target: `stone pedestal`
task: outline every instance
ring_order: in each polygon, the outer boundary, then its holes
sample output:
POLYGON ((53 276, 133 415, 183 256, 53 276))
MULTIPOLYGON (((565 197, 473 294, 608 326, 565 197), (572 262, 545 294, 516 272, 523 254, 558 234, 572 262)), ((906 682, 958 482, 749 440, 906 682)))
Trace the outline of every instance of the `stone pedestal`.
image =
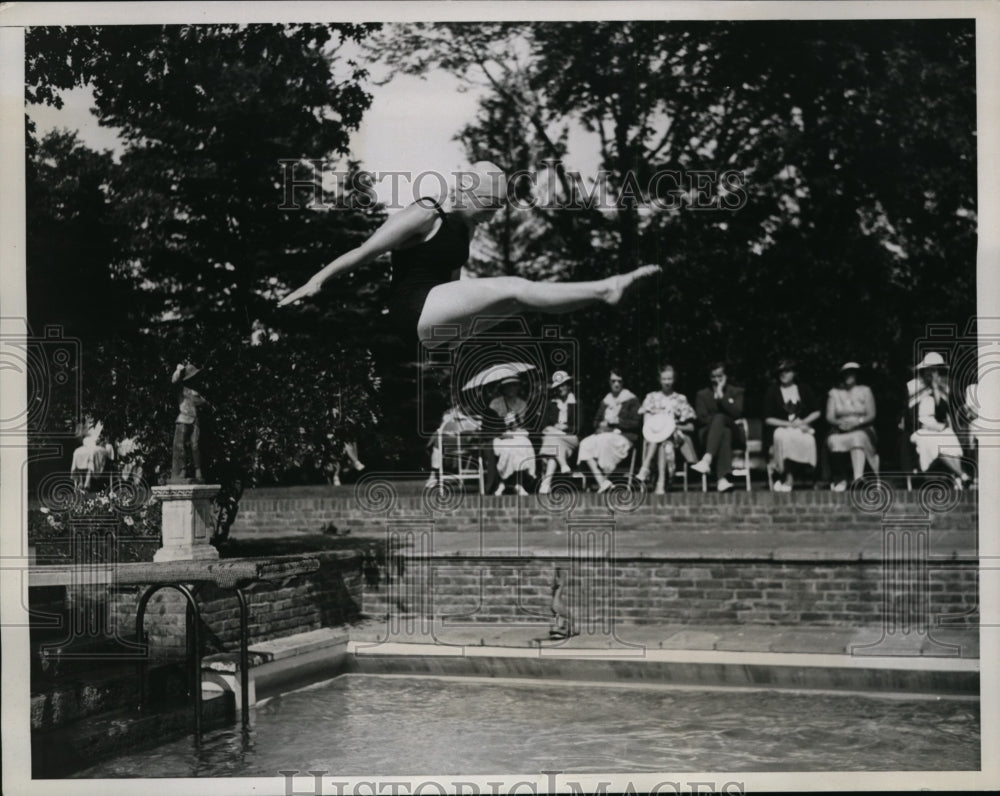
POLYGON ((162 545, 154 555, 154 561, 201 560, 219 559, 219 553, 210 543, 214 521, 211 501, 222 488, 218 485, 192 484, 170 484, 165 486, 154 486, 151 491, 162 503, 162 545))

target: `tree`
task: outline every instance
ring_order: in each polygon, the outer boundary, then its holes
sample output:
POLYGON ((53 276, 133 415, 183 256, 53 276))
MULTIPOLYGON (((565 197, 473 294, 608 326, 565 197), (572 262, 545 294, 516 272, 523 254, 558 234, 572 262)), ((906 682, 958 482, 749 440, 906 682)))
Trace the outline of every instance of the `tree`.
MULTIPOLYGON (((326 197, 329 208, 308 209, 316 194, 308 184, 295 189, 289 210, 281 160, 336 162, 349 153, 350 136, 371 100, 363 87, 364 69, 337 59, 339 43, 368 36, 375 26, 338 25, 34 28, 27 35, 27 99, 59 104, 59 90, 82 84, 93 88, 99 122, 118 128, 126 148, 118 164, 63 137, 29 141, 29 190, 35 234, 27 256, 36 284, 78 285, 81 302, 90 304, 110 283, 121 297, 104 314, 114 329, 87 327, 84 342, 84 405, 112 437, 138 435, 153 471, 165 472, 176 405, 169 377, 173 364, 186 358, 205 366, 215 412, 216 471, 268 481, 319 473, 347 438, 373 426, 378 415, 366 327, 379 312, 380 292, 359 274, 338 285, 339 291, 299 311, 276 311, 276 297, 302 281, 320 265, 364 239, 382 218, 359 183, 342 180, 326 197), (54 255, 44 230, 64 224, 64 215, 99 212, 110 232, 101 249, 82 262, 54 255), (68 195, 60 210, 48 199, 58 191, 68 195)), ((360 164, 348 161, 346 172, 356 176, 360 164)))
MULTIPOLYGON (((397 31, 384 56, 393 67, 416 74, 440 67, 485 92, 479 118, 461 134, 471 158, 516 151, 517 160, 561 155, 559 131, 572 121, 597 134, 612 201, 605 212, 526 212, 522 224, 491 225, 496 256, 510 251, 513 271, 530 266, 534 243, 555 252, 561 278, 599 277, 651 260, 667 267, 655 296, 648 292, 630 315, 593 310, 563 320, 568 333, 579 340, 592 389, 600 391, 608 363, 624 358, 634 364, 637 387, 653 381, 655 360, 673 360, 687 392, 699 386, 707 361, 724 357, 749 389, 752 410, 778 356, 797 355, 819 387, 828 384, 835 365, 852 357, 873 368, 874 386, 899 391, 908 376, 913 344, 928 322, 952 322, 962 327, 975 310, 975 40, 970 21, 884 21, 846 22, 610 22, 411 26, 397 31), (673 172, 683 179, 673 194, 650 192, 651 176, 673 172), (695 182, 699 171, 717 177, 701 192, 695 182), (727 192, 721 177, 731 170, 739 179, 727 192), (696 210, 699 199, 713 200, 716 206, 696 210)), ((558 175, 565 196, 573 182, 563 169, 558 175)), ((891 426, 891 410, 879 414, 891 426)))

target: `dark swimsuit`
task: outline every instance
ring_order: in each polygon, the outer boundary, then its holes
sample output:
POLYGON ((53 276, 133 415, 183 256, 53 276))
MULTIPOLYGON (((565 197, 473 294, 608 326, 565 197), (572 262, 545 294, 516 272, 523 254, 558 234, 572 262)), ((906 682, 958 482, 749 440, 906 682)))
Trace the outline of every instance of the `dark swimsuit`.
POLYGON ((469 234, 467 226, 458 218, 445 212, 435 200, 423 197, 418 203, 432 203, 443 221, 437 232, 428 240, 411 247, 393 250, 391 255, 392 275, 388 298, 389 324, 396 335, 404 341, 415 345, 418 341, 417 327, 427 295, 435 286, 452 281, 452 272, 465 264, 469 256, 469 234))

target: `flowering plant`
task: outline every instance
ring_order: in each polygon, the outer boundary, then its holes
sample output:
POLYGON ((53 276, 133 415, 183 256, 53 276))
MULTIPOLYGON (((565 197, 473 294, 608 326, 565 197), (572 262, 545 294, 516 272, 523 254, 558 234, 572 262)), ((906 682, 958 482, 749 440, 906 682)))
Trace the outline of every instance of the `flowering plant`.
POLYGON ((147 491, 130 487, 128 489, 106 490, 95 494, 75 493, 71 496, 62 495, 60 500, 42 501, 41 507, 28 509, 28 543, 35 546, 38 563, 76 563, 82 554, 91 563, 118 561, 149 561, 160 543, 161 525, 161 503, 147 491), (113 547, 108 548, 109 537, 113 547))

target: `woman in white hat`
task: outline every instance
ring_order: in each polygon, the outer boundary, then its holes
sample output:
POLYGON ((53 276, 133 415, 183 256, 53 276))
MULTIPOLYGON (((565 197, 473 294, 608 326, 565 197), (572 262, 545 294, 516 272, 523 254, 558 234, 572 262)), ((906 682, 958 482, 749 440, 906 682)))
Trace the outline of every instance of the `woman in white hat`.
POLYGON ((926 472, 936 460, 954 473, 956 488, 961 489, 972 479, 962 469, 963 450, 953 428, 950 412, 950 393, 947 377, 947 366, 942 356, 935 352, 928 352, 916 367, 917 373, 925 388, 922 392, 916 407, 916 430, 910 437, 916 448, 921 472, 926 472))
POLYGON ((527 405, 526 401, 520 396, 520 379, 516 376, 510 376, 500 381, 500 392, 489 405, 490 410, 501 419, 504 425, 504 430, 493 442, 494 452, 497 458, 496 466, 500 483, 494 494, 499 495, 505 491, 508 479, 515 478, 515 491, 521 495, 529 494, 522 483, 525 475, 533 481, 536 472, 535 459, 535 452, 525 425, 527 405))
POLYGON ((578 417, 576 400, 571 388, 571 379, 568 373, 562 370, 554 372, 550 389, 555 393, 547 405, 542 419, 543 433, 539 454, 545 461, 546 470, 543 476, 539 490, 539 494, 549 494, 552 481, 557 465, 562 474, 570 473, 569 457, 576 451, 579 445, 578 429, 578 417))
MULTIPOLYGON (((866 461, 876 475, 879 471, 879 458, 876 448, 876 436, 874 426, 876 414, 875 400, 871 389, 865 385, 858 384, 857 376, 861 366, 856 362, 847 362, 840 368, 840 384, 829 391, 826 409, 826 420, 834 430, 827 436, 827 447, 832 454, 849 454, 854 481, 863 477, 866 461)), ((838 471, 831 486, 832 491, 844 491, 847 487, 847 479, 838 471)), ((831 466, 835 465, 837 457, 832 457, 831 466)))
POLYGON ((388 299, 390 321, 399 337, 416 348, 420 340, 429 345, 435 328, 444 327, 455 330, 461 340, 467 337, 476 318, 486 325, 524 312, 563 313, 594 304, 616 305, 636 282, 660 272, 660 266, 649 265, 602 280, 572 283, 535 282, 512 276, 459 280, 460 270, 469 257, 470 241, 477 225, 489 219, 508 199, 508 185, 505 173, 492 162, 480 161, 464 174, 443 204, 425 196, 392 216, 362 244, 338 257, 278 302, 280 307, 317 294, 330 278, 353 270, 391 252, 393 270, 388 299))

